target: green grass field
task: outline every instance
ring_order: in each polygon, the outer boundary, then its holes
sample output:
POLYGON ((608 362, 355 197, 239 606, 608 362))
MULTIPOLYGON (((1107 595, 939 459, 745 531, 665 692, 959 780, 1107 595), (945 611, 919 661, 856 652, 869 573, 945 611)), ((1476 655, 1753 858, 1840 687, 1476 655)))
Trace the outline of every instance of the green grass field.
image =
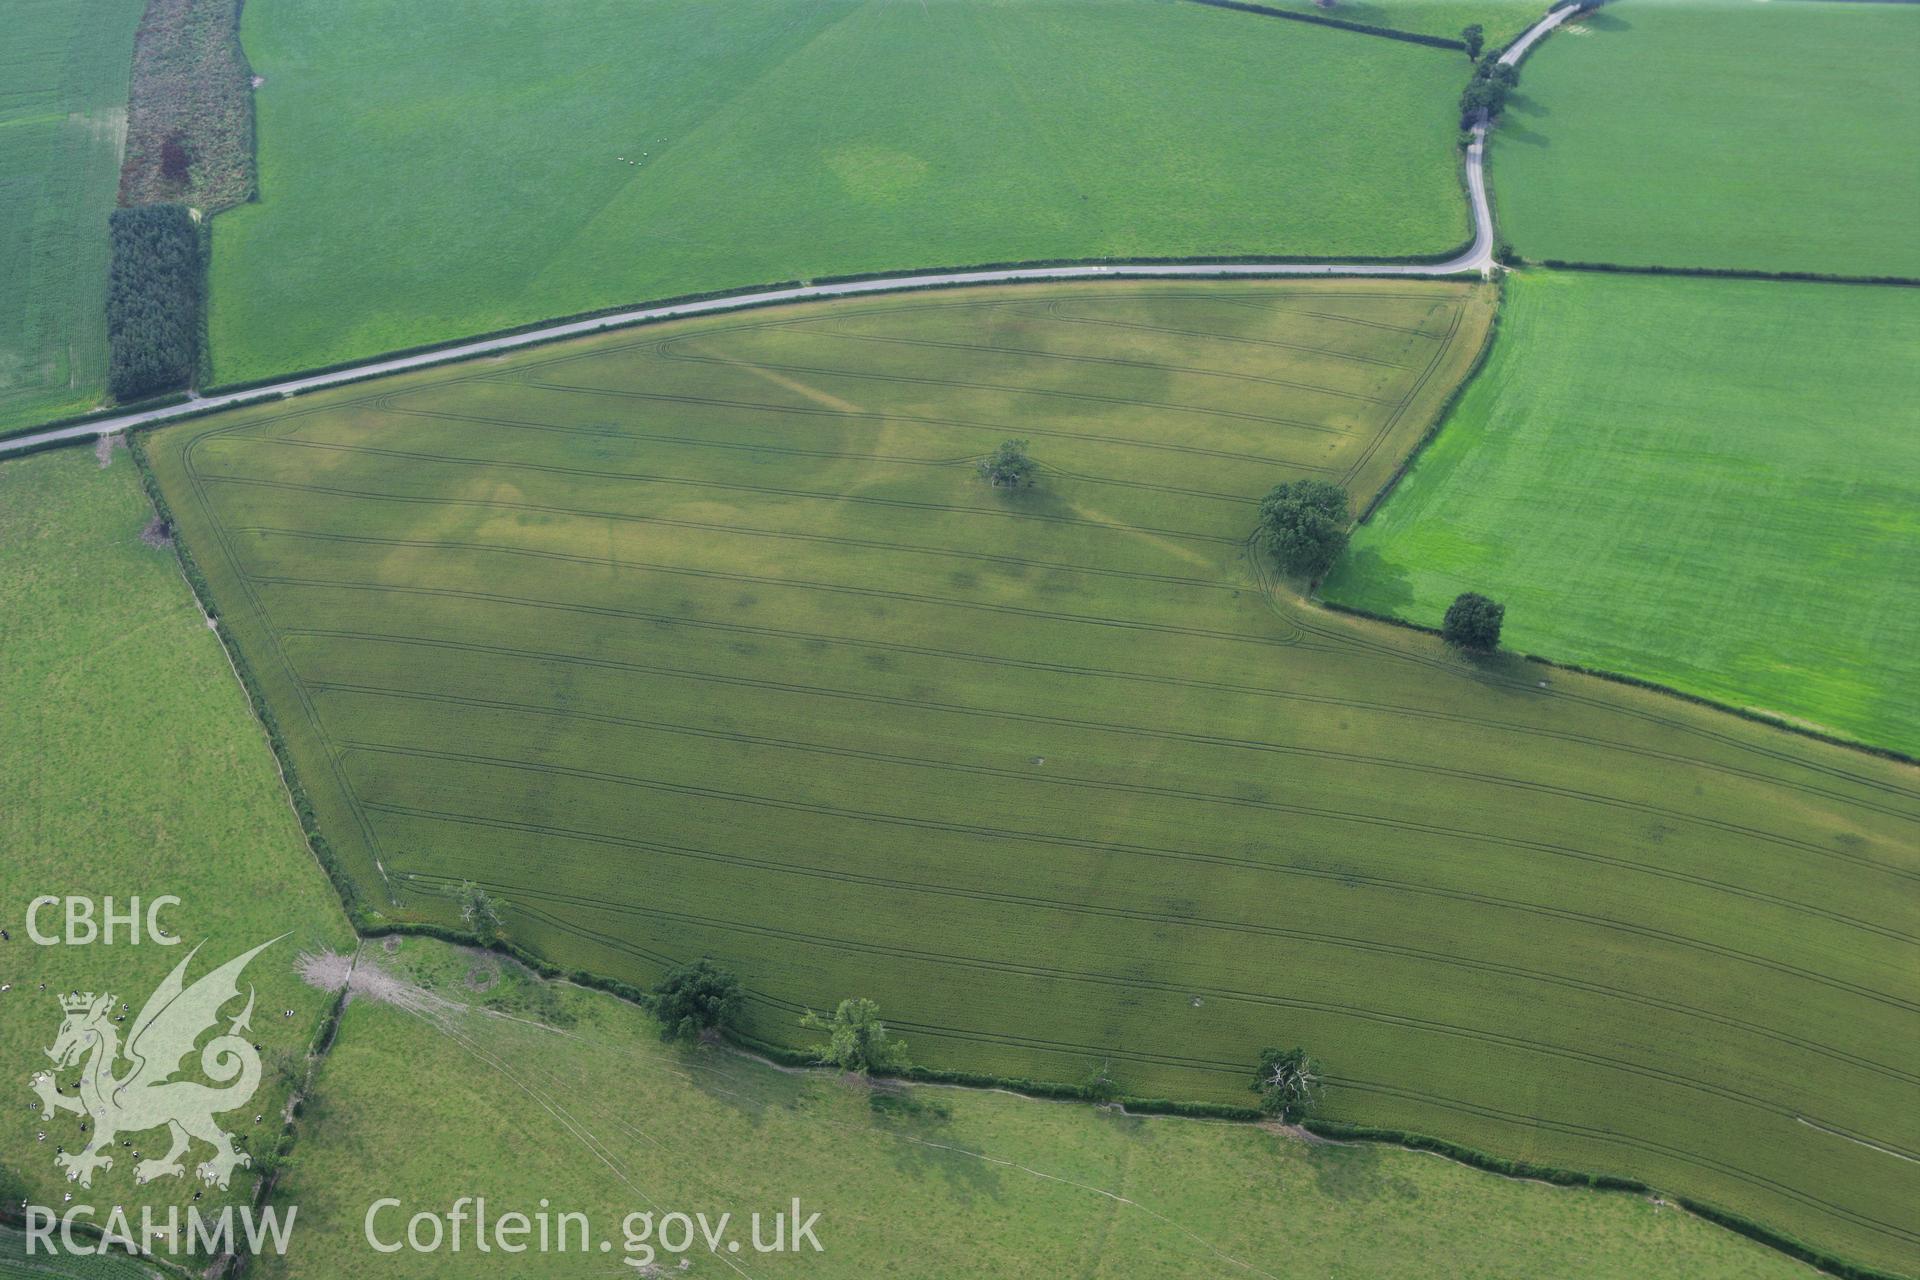
POLYGON ((1508 602, 1506 641, 1517 649, 1654 681, 1733 705, 1759 709, 1910 753, 1920 753, 1920 484, 1920 296, 1899 288, 1541 273, 1512 279, 1492 357, 1440 435, 1366 528, 1324 589, 1330 599, 1434 626, 1459 590, 1480 589, 1508 602))
MULTIPOLYGON (((483 996, 471 990, 498 962, 426 940, 409 940, 392 956, 370 944, 364 957, 430 992, 411 1009, 356 998, 321 1075, 283 1200, 300 1206, 298 1247, 260 1274, 292 1277, 582 1275, 580 1254, 376 1256, 362 1240, 367 1205, 380 1194, 402 1199, 407 1213, 482 1194, 494 1214, 540 1202, 584 1212, 617 1242, 620 1219, 633 1210, 733 1213, 745 1238, 747 1215, 800 1201, 819 1213, 822 1253, 776 1258, 743 1250, 745 1274, 832 1277, 1076 1276, 1376 1280, 1672 1277, 1784 1280, 1807 1272, 1780 1255, 1648 1199, 1509 1180, 1394 1147, 1315 1145, 1253 1126, 1133 1116, 984 1092, 924 1087, 869 1089, 825 1073, 786 1073, 728 1051, 662 1048, 647 1017, 605 995, 541 987, 511 965, 483 996)), ((698 1252, 691 1273, 733 1274, 698 1252)))
POLYGON ((1920 277, 1920 241, 1913 234, 1920 184, 1920 10, 1907 4, 1730 0, 1620 0, 1554 34, 1526 63, 1522 88, 1494 135, 1490 163, 1501 232, 1520 254, 1536 259, 1864 276, 1920 277))
POLYGON ((793 1044, 799 1009, 858 993, 878 999, 926 1064, 1070 1081, 1111 1055, 1133 1094, 1246 1102, 1247 1068, 1263 1044, 1306 1043, 1328 1064, 1331 1116, 1429 1132, 1515 1157, 1636 1174, 1870 1263, 1906 1264, 1920 1240, 1920 1162, 1915 1097, 1920 781, 1913 770, 1640 690, 1514 663, 1467 664, 1425 636, 1305 608, 1247 553, 1256 499, 1278 479, 1310 473, 1345 480, 1360 501, 1382 484, 1479 350, 1493 292, 1451 283, 1087 286, 939 293, 656 326, 233 413, 154 434, 152 460, 221 609, 280 714, 303 779, 371 913, 451 921, 448 886, 472 877, 507 901, 511 936, 566 966, 645 983, 669 960, 712 951, 753 987, 752 1033, 793 1044), (1044 483, 1021 496, 989 491, 972 463, 1013 434, 1030 437, 1044 483))
POLYGON ((108 256, 107 218, 115 203, 125 126, 131 48, 142 7, 138 0, 111 0, 84 6, 57 0, 0 0, 0 119, 0 430, 86 410, 102 399, 106 368, 105 300, 108 256))
POLYGON ((1481 24, 1487 48, 1498 48, 1512 41, 1551 6, 1544 0, 1339 0, 1329 8, 1310 0, 1253 0, 1271 7, 1341 21, 1457 40, 1467 24, 1481 24))
POLYGON ((1451 107, 1467 74, 1459 54, 1195 5, 1126 0, 1043 0, 1039 3, 744 0, 718 8, 701 0, 531 6, 499 0, 429 11, 384 0, 321 5, 259 4, 245 10, 242 36, 256 72, 262 202, 222 214, 216 227, 210 324, 216 381, 247 380, 420 343, 672 295, 843 273, 1109 255, 1399 255, 1447 252, 1468 236, 1451 107))
MULTIPOLYGON (((74 1188, 54 1165, 55 1147, 78 1148, 80 1117, 64 1113, 43 1121, 27 1086, 62 1024, 57 997, 71 990, 113 991, 136 1008, 193 944, 205 943, 188 977, 285 931, 293 933, 246 970, 259 995, 253 1025, 270 1070, 248 1112, 221 1117, 256 1152, 272 1148, 287 1090, 277 1066, 305 1054, 327 1000, 298 981, 291 962, 300 948, 343 944, 350 934, 333 891, 307 851, 265 743, 220 645, 195 605, 172 552, 139 541, 151 509, 124 450, 104 472, 87 450, 74 450, 0 464, 0 599, 6 600, 5 656, 0 673, 0 917, 11 937, 0 943, 0 1008, 0 1190, 42 1205, 65 1206, 64 1193, 95 1206, 187 1203, 199 1185, 189 1177, 134 1186, 131 1157, 96 1175, 91 1190, 74 1188), (25 933, 27 904, 41 894, 126 898, 173 894, 183 901, 161 917, 185 945, 37 946, 25 933)), ((242 1171, 229 1190, 243 1201, 254 1181, 242 1171)))
POLYGON ((34 1254, 28 1255, 25 1234, 0 1225, 0 1280, 164 1280, 165 1273, 121 1254, 98 1257, 52 1257, 36 1246, 34 1254))

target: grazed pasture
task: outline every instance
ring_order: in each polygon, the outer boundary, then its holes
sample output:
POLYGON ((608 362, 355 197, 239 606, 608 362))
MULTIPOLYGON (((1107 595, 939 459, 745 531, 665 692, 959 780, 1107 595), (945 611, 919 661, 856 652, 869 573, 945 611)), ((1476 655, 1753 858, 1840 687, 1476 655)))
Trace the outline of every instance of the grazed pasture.
POLYGON ((1503 235, 1525 257, 1599 263, 1840 275, 1920 277, 1920 245, 1912 234, 1920 187, 1920 10, 1908 4, 1727 0, 1619 0, 1563 28, 1527 59, 1522 87, 1494 135, 1490 163, 1503 235))
MULTIPOLYGON (((136 1185, 129 1150, 85 1190, 66 1182, 54 1153, 83 1145, 82 1117, 64 1112, 43 1120, 28 1086, 62 1026, 59 997, 71 991, 112 991, 136 1010, 192 945, 200 945, 189 979, 270 938, 289 933, 246 972, 259 997, 252 1025, 266 1071, 253 1105, 220 1120, 253 1153, 269 1152, 280 1135, 280 1111, 328 1002, 298 981, 291 962, 302 947, 343 946, 350 933, 336 896, 304 845, 266 741, 170 550, 140 539, 153 513, 124 449, 103 472, 89 451, 70 450, 0 464, 0 820, 0 1000, 0 1194, 62 1209, 65 1195, 101 1206, 186 1205, 200 1186, 189 1176, 136 1185), (114 900, 123 913, 131 896, 180 898, 159 920, 182 945, 129 944, 123 926, 113 945, 37 946, 24 929, 29 901, 44 894, 114 900)), ((225 1194, 206 1190, 201 1207, 248 1199, 255 1179, 243 1170, 225 1194)), ((58 911, 46 911, 37 923, 58 933, 58 911)), ((164 1132, 147 1132, 134 1143, 161 1141, 164 1132)), ((80 1073, 61 1076, 69 1090, 80 1073)))
POLYGON ((0 11, 0 143, 0 431, 90 409, 102 398, 106 371, 105 299, 108 257, 107 218, 115 203, 126 123, 129 62, 141 5, 134 0, 110 0, 86 7, 52 0, 3 0, 0 11))
POLYGON ((1328 598, 1435 627, 1458 591, 1486 590, 1509 604, 1507 640, 1521 650, 1648 680, 1910 754, 1920 753, 1920 499, 1920 364, 1920 293, 1902 288, 1530 271, 1509 281, 1494 351, 1439 435, 1366 527, 1325 587, 1328 598))
POLYGON ((644 983, 666 962, 711 952, 748 978, 753 1035, 793 1044, 798 1010, 857 993, 877 998, 925 1064, 1062 1080, 1110 1057, 1133 1094, 1244 1101, 1247 1068, 1262 1045, 1307 1043, 1326 1061, 1331 1116, 1427 1132, 1516 1157, 1636 1175, 1864 1261, 1895 1266, 1920 1242, 1920 1110, 1914 1107, 1917 780, 1912 770, 1652 694, 1512 662, 1466 663, 1423 636, 1306 607, 1249 546, 1256 499, 1277 480, 1308 473, 1346 481, 1359 500, 1379 488, 1475 357, 1494 298, 1480 286, 1338 281, 1309 284, 1081 287, 938 293, 654 327, 245 410, 155 433, 151 459, 229 627, 278 711, 297 765, 371 917, 451 921, 450 886, 471 877, 505 900, 511 935, 564 965, 644 983), (1031 493, 989 491, 972 464, 1006 436, 1027 436, 1045 474, 1031 493))

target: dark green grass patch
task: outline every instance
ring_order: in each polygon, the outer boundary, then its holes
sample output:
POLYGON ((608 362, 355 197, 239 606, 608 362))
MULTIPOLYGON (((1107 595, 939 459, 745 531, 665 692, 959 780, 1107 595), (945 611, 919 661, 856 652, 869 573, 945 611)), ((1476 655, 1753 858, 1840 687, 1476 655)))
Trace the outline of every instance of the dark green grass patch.
POLYGON ((1193 5, 1126 0, 1043 0, 1037 3, 743 0, 718 7, 700 0, 542 6, 497 0, 446 8, 354 0, 321 6, 262 4, 246 9, 243 35, 257 72, 263 202, 221 216, 215 234, 211 326, 216 382, 241 381, 552 317, 694 292, 830 275, 1023 260, 1206 255, 1384 256, 1446 253, 1468 235, 1451 108, 1466 72, 1458 53, 1193 5))
POLYGON ((1522 651, 1630 675, 1906 752, 1920 752, 1920 460, 1920 294, 1901 288, 1531 272, 1512 281, 1489 363, 1398 489, 1354 539, 1348 558, 1325 587, 1329 599, 1435 626, 1457 592, 1478 589, 1507 603, 1505 643, 1522 651))
POLYGON ((1262 493, 1297 475, 1342 479, 1363 503, 1422 432, 1480 349, 1493 291, 1457 283, 1341 282, 1054 287, 925 294, 650 327, 255 408, 156 432, 151 458, 216 601, 267 695, 332 844, 377 919, 454 923, 453 887, 472 878, 504 902, 508 938, 561 965, 644 986, 669 962, 711 953, 748 983, 750 1036, 793 1046, 801 1009, 869 996, 928 1066, 1071 1083, 1107 1058, 1135 1095, 1246 1104, 1248 1072, 1263 1045, 1307 1044, 1327 1065, 1330 1118, 1425 1133, 1516 1160, 1640 1177, 1855 1259, 1895 1266, 1920 1242, 1920 1081, 1906 1059, 1919 1027, 1920 779, 1912 769, 1654 694, 1512 661, 1471 662, 1429 637, 1306 608, 1247 546, 1262 493), (994 490, 975 464, 1007 437, 1025 438, 1042 472, 1033 490, 994 490))
POLYGON ((107 348, 104 312, 108 257, 107 218, 114 205, 126 118, 129 52, 142 5, 136 0, 111 0, 92 6, 57 0, 0 0, 0 168, 0 429, 85 411, 100 402, 106 378, 107 348))
POLYGON ((1621 0, 1557 31, 1526 63, 1524 82, 1494 136, 1490 161, 1502 233, 1524 257, 1580 262, 1844 275, 1920 277, 1920 241, 1914 234, 1920 184, 1920 7, 1904 4, 1715 0, 1684 4, 1621 0))

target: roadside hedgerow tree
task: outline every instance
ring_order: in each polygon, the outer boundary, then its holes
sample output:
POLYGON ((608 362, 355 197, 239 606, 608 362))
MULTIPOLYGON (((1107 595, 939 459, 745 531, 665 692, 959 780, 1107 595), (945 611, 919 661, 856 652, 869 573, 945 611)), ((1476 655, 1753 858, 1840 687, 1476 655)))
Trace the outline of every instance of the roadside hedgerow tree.
POLYGON ((1457 596, 1444 614, 1442 635, 1447 642, 1460 648, 1478 651, 1491 651, 1499 645, 1505 606, 1484 595, 1466 591, 1457 596))
POLYGON ((650 992, 649 1008, 661 1025, 661 1040, 694 1041, 706 1032, 727 1029, 736 1023, 744 1003, 744 990, 739 980, 733 973, 705 956, 691 964, 677 966, 667 972, 650 992))
POLYGON ((1317 1107, 1321 1091, 1319 1064, 1309 1057, 1302 1047, 1286 1049, 1268 1048, 1260 1054, 1259 1067, 1249 1088, 1260 1096, 1259 1108, 1264 1114, 1295 1123, 1317 1107))
POLYGON ((1515 64, 1503 61, 1498 57, 1491 54, 1479 63, 1477 73, 1480 78, 1488 80, 1510 90, 1519 84, 1519 69, 1515 64))
POLYGON ((1089 1073, 1081 1084, 1086 1097, 1097 1104, 1109 1105, 1118 1101, 1122 1095, 1122 1088, 1109 1059, 1102 1059, 1089 1073))
POLYGON ((808 1009, 800 1020, 800 1026, 827 1033, 827 1040, 813 1046, 811 1051, 816 1061, 865 1076, 876 1070, 901 1068, 907 1065, 905 1043, 890 1036, 880 1018, 878 1004, 867 998, 850 998, 841 1001, 831 1017, 823 1017, 808 1009))
POLYGON ((459 892, 461 918, 483 944, 490 944, 498 938, 502 925, 498 904, 486 890, 471 881, 462 881, 459 892))
POLYGON ((1469 128, 1484 119, 1490 120, 1498 116, 1504 107, 1508 92, 1508 86, 1496 80, 1476 76, 1463 91, 1460 107, 1462 128, 1469 128))
POLYGON ((1484 46, 1484 31, 1481 24, 1472 24, 1463 28, 1461 34, 1469 59, 1477 62, 1484 46))
POLYGON ((1342 487, 1323 480, 1305 479, 1287 482, 1275 487, 1259 505, 1260 528, 1267 534, 1278 562, 1287 570, 1315 580, 1327 571, 1347 545, 1348 495, 1342 487))
POLYGON ((979 466, 980 475, 996 487, 1020 488, 1031 483, 1035 465, 1027 452, 1028 442, 1024 439, 1010 439, 1001 443, 979 466))

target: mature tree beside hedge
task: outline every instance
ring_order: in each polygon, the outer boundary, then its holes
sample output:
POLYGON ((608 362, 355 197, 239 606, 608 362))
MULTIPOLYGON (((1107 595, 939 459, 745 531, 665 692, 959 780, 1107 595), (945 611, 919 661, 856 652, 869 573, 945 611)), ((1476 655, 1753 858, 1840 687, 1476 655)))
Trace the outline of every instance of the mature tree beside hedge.
POLYGON ((650 1010, 661 1025, 661 1039, 695 1040, 708 1031, 726 1030, 735 1024, 744 1005, 744 990, 739 980, 732 972, 704 957, 692 963, 674 967, 652 988, 648 1003, 650 1010))
POLYGON ((499 904, 485 889, 470 881, 463 881, 458 890, 462 920, 483 944, 491 945, 500 935, 503 925, 499 904))
POLYGON ((1466 48, 1467 55, 1470 60, 1478 61, 1484 46, 1484 30, 1481 24, 1472 24, 1463 28, 1461 36, 1466 48))
POLYGON ((1323 480, 1305 479, 1287 482, 1275 487, 1260 504, 1259 513, 1262 530, 1267 534, 1277 560, 1285 570, 1316 580, 1330 568, 1346 546, 1349 503, 1347 492, 1342 487, 1323 480))
POLYGON ((870 999, 852 998, 841 1001, 831 1017, 823 1017, 808 1009, 801 1020, 802 1027, 827 1032, 828 1040, 811 1047, 815 1061, 864 1075, 879 1070, 904 1068, 907 1064, 905 1043, 892 1037, 879 1017, 878 1005, 870 999))
POLYGON ((188 386, 197 372, 204 273, 199 229, 184 205, 164 204, 117 209, 110 216, 111 261, 107 305, 109 349, 108 389, 115 398, 125 403, 188 386))
POLYGON ((1443 617, 1442 635, 1447 642, 1461 648, 1478 651, 1491 651, 1499 645, 1505 606, 1479 593, 1467 592, 1458 595, 1443 617))
POLYGON ((1259 1108, 1265 1114, 1295 1123, 1317 1107, 1321 1092, 1320 1065, 1308 1056, 1303 1048, 1286 1049, 1268 1048, 1261 1053, 1258 1070, 1249 1088, 1260 1095, 1259 1108))

